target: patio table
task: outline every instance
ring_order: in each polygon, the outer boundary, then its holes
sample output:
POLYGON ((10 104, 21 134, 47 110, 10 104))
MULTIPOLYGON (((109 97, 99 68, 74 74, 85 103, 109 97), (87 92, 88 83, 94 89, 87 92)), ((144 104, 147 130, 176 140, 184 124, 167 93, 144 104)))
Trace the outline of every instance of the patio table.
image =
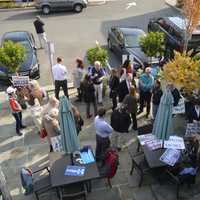
POLYGON ((94 162, 87 164, 81 164, 77 162, 74 159, 74 165, 80 166, 84 166, 85 168, 85 172, 83 176, 68 176, 64 175, 66 168, 68 165, 72 165, 71 158, 72 157, 68 154, 64 154, 59 152, 53 152, 49 154, 50 168, 50 173, 51 183, 53 187, 59 187, 75 183, 84 182, 89 183, 88 190, 88 192, 91 192, 91 183, 90 181, 99 177, 99 172, 97 167, 96 162, 94 162))

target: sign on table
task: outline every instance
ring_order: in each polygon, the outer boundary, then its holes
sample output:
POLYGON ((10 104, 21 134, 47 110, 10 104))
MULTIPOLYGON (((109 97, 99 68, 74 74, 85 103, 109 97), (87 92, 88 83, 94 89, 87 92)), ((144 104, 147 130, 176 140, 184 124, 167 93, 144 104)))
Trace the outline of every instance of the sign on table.
POLYGON ((173 109, 172 114, 181 114, 185 113, 185 101, 183 97, 181 98, 180 99, 177 106, 174 106, 173 109))
POLYGON ((146 146, 151 150, 155 150, 161 148, 162 148, 162 140, 156 139, 152 139, 154 140, 150 140, 145 142, 145 146, 146 146))
POLYGON ((192 123, 188 123, 187 126, 185 135, 188 136, 192 135, 193 134, 200 134, 200 123, 199 122, 196 122, 192 123))
POLYGON ((62 151, 61 136, 60 134, 59 136, 51 137, 51 141, 52 147, 55 153, 56 152, 61 152, 62 151))
POLYGON ((141 145, 145 145, 146 142, 149 141, 156 139, 155 137, 156 136, 150 133, 149 134, 139 135, 137 136, 141 145))
POLYGON ((176 162, 177 162, 180 157, 181 153, 180 150, 172 149, 167 149, 162 155, 160 158, 161 161, 171 166, 174 166, 176 162))
POLYGON ((28 86, 29 84, 29 76, 12 76, 12 82, 15 87, 17 87, 28 86))
POLYGON ((84 166, 80 166, 70 165, 66 167, 64 175, 67 176, 84 176, 85 171, 85 167, 84 166))
POLYGON ((169 140, 165 140, 164 143, 164 148, 171 149, 185 149, 185 146, 184 141, 182 137, 175 136, 171 136, 170 135, 169 140))

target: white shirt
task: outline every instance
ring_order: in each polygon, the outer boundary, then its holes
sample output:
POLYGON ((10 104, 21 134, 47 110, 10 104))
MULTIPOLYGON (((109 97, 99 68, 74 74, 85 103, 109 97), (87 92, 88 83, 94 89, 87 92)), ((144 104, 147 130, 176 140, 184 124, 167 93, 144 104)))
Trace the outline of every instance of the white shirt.
POLYGON ((52 68, 52 70, 54 81, 56 80, 61 81, 66 80, 66 77, 68 73, 66 67, 64 65, 60 64, 56 63, 58 64, 55 64, 52 68))
POLYGON ((195 110, 197 114, 197 118, 198 117, 200 116, 200 106, 195 105, 195 110))

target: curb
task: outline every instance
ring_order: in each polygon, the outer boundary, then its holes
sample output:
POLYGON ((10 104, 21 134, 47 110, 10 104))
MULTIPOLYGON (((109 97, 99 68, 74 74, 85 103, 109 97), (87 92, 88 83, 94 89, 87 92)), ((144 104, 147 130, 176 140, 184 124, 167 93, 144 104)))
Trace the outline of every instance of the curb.
POLYGON ((182 9, 179 8, 174 5, 173 5, 169 2, 166 0, 165 3, 166 4, 176 10, 181 13, 183 12, 182 9))

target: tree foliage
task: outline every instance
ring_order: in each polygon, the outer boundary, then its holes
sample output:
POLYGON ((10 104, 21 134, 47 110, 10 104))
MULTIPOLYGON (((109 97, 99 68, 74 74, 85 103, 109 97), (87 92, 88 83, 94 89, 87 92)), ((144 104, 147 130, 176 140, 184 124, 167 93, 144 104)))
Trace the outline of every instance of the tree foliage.
POLYGON ((23 45, 19 43, 15 43, 11 41, 6 41, 5 43, 4 41, 2 48, 0 48, 0 63, 4 66, 8 68, 8 71, 13 73, 17 71, 21 63, 24 61, 25 57, 26 54, 25 49, 23 45))
POLYGON ((90 65, 94 65, 95 60, 96 61, 100 61, 103 66, 107 66, 106 65, 108 58, 108 54, 107 50, 102 48, 99 44, 100 43, 96 42, 96 47, 88 49, 87 54, 87 59, 90 65))
POLYGON ((164 73, 164 77, 167 81, 171 82, 177 86, 183 88, 184 92, 187 94, 192 94, 193 91, 199 88, 200 88, 200 60, 193 59, 189 54, 184 53, 182 54, 178 52, 174 52, 175 56, 174 55, 174 59, 170 60, 168 63, 163 66, 164 70, 163 75, 164 73))
POLYGON ((158 57, 163 55, 164 51, 164 34, 160 32, 150 32, 146 35, 141 37, 139 41, 139 44, 143 52, 149 57, 158 57))
POLYGON ((191 37, 194 30, 198 25, 200 21, 200 0, 182 0, 182 5, 183 14, 185 18, 185 23, 186 27, 185 38, 184 51, 188 50, 187 49, 188 42, 191 37))

